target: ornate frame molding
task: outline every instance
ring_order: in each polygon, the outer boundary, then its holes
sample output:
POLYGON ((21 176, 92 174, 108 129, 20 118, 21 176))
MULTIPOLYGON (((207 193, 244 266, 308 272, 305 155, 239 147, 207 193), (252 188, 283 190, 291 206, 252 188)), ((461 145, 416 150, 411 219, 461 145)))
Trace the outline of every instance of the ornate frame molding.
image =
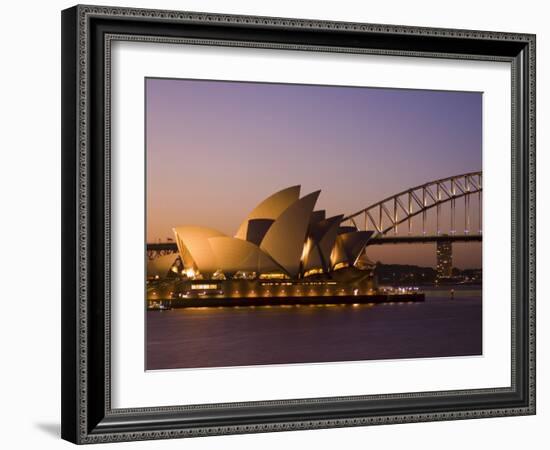
POLYGON ((64 224, 63 275, 63 378, 72 380, 63 389, 62 433, 64 438, 79 443, 89 443, 338 427, 535 414, 535 51, 535 35, 523 34, 294 19, 90 6, 77 6, 63 12, 64 45, 63 54, 63 156, 64 224), (112 410, 110 399, 110 208, 110 47, 114 40, 230 46, 444 58, 507 61, 512 64, 512 136, 513 170, 513 196, 519 197, 512 209, 513 244, 512 383, 510 388, 446 391, 351 397, 340 397, 173 407, 112 410), (522 398, 503 407, 456 408, 389 414, 353 415, 352 410, 340 417, 313 419, 309 418, 245 424, 221 424, 215 421, 206 426, 169 426, 170 415, 189 411, 251 407, 303 407, 358 400, 369 402, 395 399, 410 401, 441 397, 464 397, 471 400, 478 396, 517 393, 519 375, 526 377, 522 398), (210 29, 237 26, 252 34, 259 30, 280 33, 320 30, 344 37, 351 33, 367 36, 375 35, 380 42, 385 38, 417 38, 470 41, 472 50, 482 42, 496 42, 509 53, 482 54, 464 50, 456 52, 409 48, 405 49, 273 42, 258 40, 155 36, 130 32, 92 31, 92 22, 99 19, 118 20, 122 29, 128 20, 139 22, 144 27, 153 22, 174 26, 194 25, 210 29), (104 71, 103 102, 104 109, 102 179, 93 178, 95 168, 91 165, 93 130, 92 102, 99 94, 91 81, 98 73, 95 44, 98 34, 104 47, 101 61, 104 71), (98 325, 91 317, 91 290, 96 289, 90 272, 97 264, 94 243, 101 245, 103 280, 103 323, 98 325), (102 240, 91 242, 90 231, 96 228, 97 212, 91 205, 97 201, 96 183, 102 183, 104 218, 102 240), (89 367, 98 362, 91 359, 89 350, 103 344, 104 370, 93 372, 89 367), (90 401, 90 395, 95 394, 99 385, 103 386, 102 407, 90 401), (518 361, 516 335, 525 337, 518 361), (515 308, 522 308, 526 308, 522 317, 517 317, 515 308), (95 329, 103 332, 103 339, 98 339, 95 329), (98 372, 103 373, 104 381, 98 379, 98 372), (521 292, 528 293, 521 298, 516 297, 521 292), (515 373, 519 365, 523 373, 515 373))

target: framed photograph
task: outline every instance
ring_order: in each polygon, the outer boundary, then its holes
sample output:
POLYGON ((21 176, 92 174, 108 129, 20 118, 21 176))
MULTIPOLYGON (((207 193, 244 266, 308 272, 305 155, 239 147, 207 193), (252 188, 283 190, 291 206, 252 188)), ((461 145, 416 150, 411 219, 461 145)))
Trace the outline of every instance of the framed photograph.
POLYGON ((76 6, 62 12, 62 437, 76 444, 535 414, 535 35, 91 6, 76 6))

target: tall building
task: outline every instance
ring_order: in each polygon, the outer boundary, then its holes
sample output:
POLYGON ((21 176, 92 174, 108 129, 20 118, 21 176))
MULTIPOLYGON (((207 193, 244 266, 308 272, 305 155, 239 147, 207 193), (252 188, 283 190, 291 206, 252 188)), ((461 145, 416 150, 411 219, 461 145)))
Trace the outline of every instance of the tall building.
POLYGON ((452 277, 452 243, 449 241, 437 241, 437 263, 436 270, 438 279, 443 278, 452 277))

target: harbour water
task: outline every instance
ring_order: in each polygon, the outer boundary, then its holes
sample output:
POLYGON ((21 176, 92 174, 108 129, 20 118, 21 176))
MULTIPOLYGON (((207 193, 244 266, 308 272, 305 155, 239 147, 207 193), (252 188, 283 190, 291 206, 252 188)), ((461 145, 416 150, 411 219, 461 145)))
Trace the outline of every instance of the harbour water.
POLYGON ((147 370, 164 369, 238 366, 411 358, 482 355, 482 303, 480 286, 445 286, 423 289, 426 294, 425 302, 414 303, 367 305, 226 307, 194 308, 147 312, 146 365, 147 370))

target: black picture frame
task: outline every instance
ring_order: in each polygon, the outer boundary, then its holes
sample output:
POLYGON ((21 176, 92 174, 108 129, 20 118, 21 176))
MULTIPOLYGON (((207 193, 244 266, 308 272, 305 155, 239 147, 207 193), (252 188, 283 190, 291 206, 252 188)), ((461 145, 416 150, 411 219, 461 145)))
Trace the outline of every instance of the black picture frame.
POLYGON ((351 426, 535 414, 535 35, 524 34, 244 16, 78 5, 62 12, 62 437, 76 444, 351 426), (116 39, 173 42, 183 39, 205 45, 219 45, 340 52, 462 59, 509 61, 512 67, 512 237, 512 343, 512 386, 483 389, 269 401, 226 404, 118 409, 111 408, 110 373, 110 207, 109 84, 110 42, 116 39))

